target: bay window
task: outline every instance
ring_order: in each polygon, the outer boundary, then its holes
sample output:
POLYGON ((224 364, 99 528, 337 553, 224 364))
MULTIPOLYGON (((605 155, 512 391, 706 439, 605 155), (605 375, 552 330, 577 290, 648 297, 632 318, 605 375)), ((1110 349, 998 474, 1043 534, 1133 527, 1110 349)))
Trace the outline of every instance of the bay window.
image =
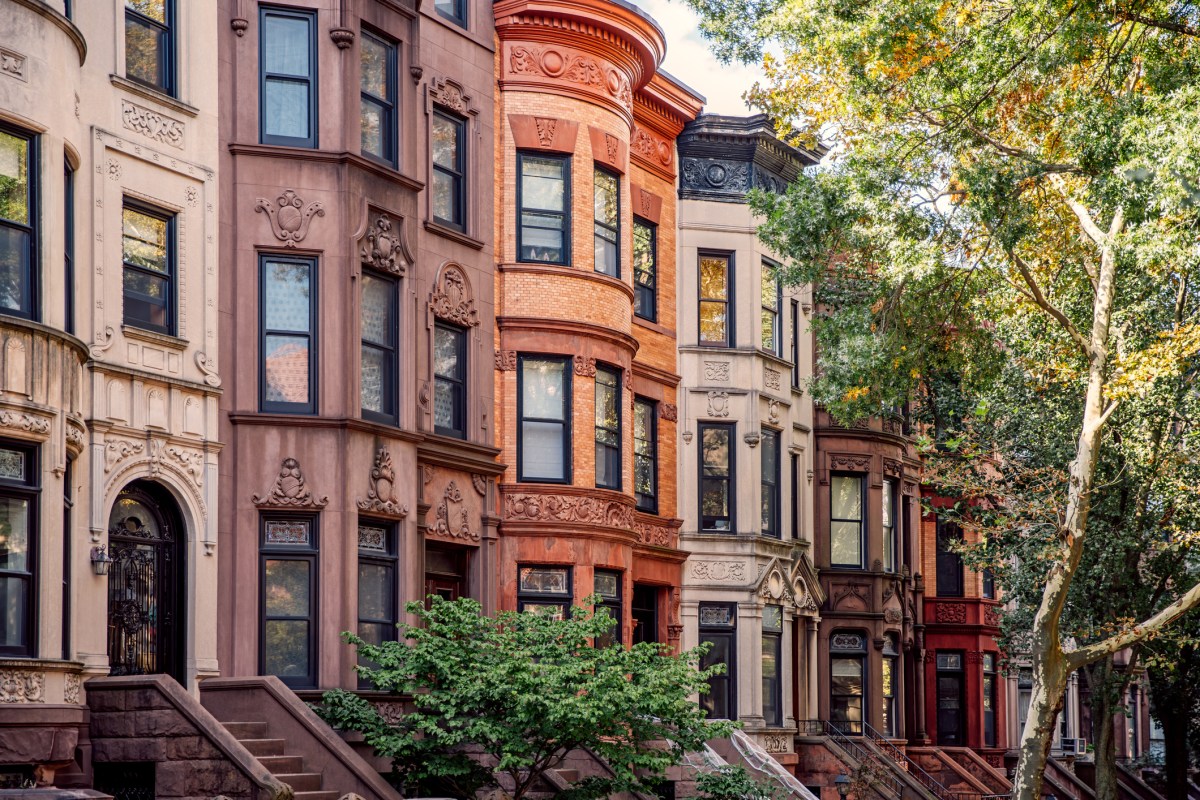
POLYGON ((594 171, 594 268, 596 272, 615 277, 620 277, 620 219, 619 180, 617 175, 597 167, 594 171))
POLYGON ((865 480, 861 475, 834 475, 830 479, 831 491, 830 566, 848 568, 863 568, 863 515, 865 480))
POLYGON ((737 716, 736 699, 736 605, 732 603, 701 603, 698 608, 699 618, 699 640, 701 644, 708 643, 711 647, 701 660, 700 667, 704 671, 718 664, 725 665, 725 671, 708 679, 709 693, 700 695, 700 706, 709 719, 735 720, 737 716))
POLYGON ((316 515, 262 515, 260 590, 261 594, 260 633, 260 673, 266 675, 274 675, 291 688, 314 688, 317 682, 318 548, 316 515))
POLYGON ((518 453, 518 480, 560 483, 569 483, 571 479, 571 361, 564 357, 520 356, 518 368, 519 428, 518 453))
POLYGON ((37 602, 38 504, 40 477, 37 448, 21 442, 0 440, 0 656, 36 657, 35 624, 37 602))
POLYGON ((733 491, 735 468, 735 457, 733 435, 735 426, 728 424, 700 423, 698 427, 701 450, 700 501, 701 530, 728 533, 734 531, 734 502, 733 491))
POLYGON ((782 605, 768 605, 763 608, 762 629, 762 713, 766 726, 781 726, 783 719, 782 676, 782 640, 783 622, 782 605))
POLYGON ((648 513, 657 513, 657 403, 640 397, 635 399, 634 408, 634 486, 637 508, 648 513))
POLYGON ((570 203, 569 157, 518 153, 518 229, 517 256, 519 261, 566 265, 570 263, 570 246, 569 215, 570 203))
POLYGON ((38 220, 37 137, 0 124, 0 313, 38 320, 38 220))
POLYGON ((622 482, 621 380, 617 370, 598 365, 595 378, 595 483, 598 488, 620 490, 622 482))

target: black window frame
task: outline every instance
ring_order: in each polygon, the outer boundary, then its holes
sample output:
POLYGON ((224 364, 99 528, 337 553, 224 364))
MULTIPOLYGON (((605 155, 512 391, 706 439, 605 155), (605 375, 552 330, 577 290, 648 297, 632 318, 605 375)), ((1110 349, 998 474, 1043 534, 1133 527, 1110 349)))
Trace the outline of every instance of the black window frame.
POLYGON ((793 452, 789 456, 789 480, 790 494, 789 499, 791 539, 798 539, 800 530, 800 488, 798 483, 799 477, 799 455, 793 452))
POLYGON ((518 151, 516 155, 517 159, 517 196, 516 223, 517 237, 516 260, 520 263, 548 264, 562 266, 570 266, 572 262, 572 194, 571 179, 572 157, 564 154, 518 151), (564 199, 562 212, 524 206, 523 189, 523 167, 525 158, 560 161, 563 166, 563 183, 564 199), (562 218, 563 251, 561 260, 544 260, 526 259, 522 257, 524 232, 525 226, 522 221, 526 210, 537 214, 558 216, 562 218))
POLYGON ((260 675, 268 675, 266 668, 266 628, 268 622, 277 620, 296 621, 302 620, 308 622, 308 642, 309 674, 302 676, 277 676, 287 687, 295 689, 316 689, 318 682, 319 660, 320 582, 319 548, 320 544, 319 514, 309 513, 264 512, 259 513, 259 613, 258 636, 258 671, 260 675), (268 560, 279 561, 300 561, 309 564, 309 613, 307 617, 268 617, 266 610, 266 565, 268 560), (266 540, 267 524, 273 521, 305 521, 310 523, 310 544, 304 545, 268 544, 266 540))
POLYGON ((126 48, 125 78, 139 84, 173 97, 177 97, 177 53, 176 32, 177 20, 175 0, 163 0, 165 22, 160 22, 145 15, 125 4, 125 22, 124 41, 126 48), (164 79, 162 84, 152 83, 129 73, 128 50, 128 28, 131 20, 158 32, 161 49, 160 54, 160 66, 164 79))
POLYGON ((881 563, 884 572, 895 573, 900 571, 899 560, 899 544, 897 520, 898 508, 899 481, 891 478, 887 478, 882 481, 881 490, 881 530, 882 556, 881 563))
POLYGON ((634 403, 633 437, 634 445, 634 490, 636 509, 651 514, 658 514, 659 477, 658 472, 658 402, 649 398, 635 396, 634 403), (652 494, 647 495, 640 492, 637 478, 639 461, 649 461, 652 494), (640 439, 637 435, 637 416, 640 409, 645 409, 647 415, 646 438, 640 439), (639 443, 643 443, 649 452, 639 452, 639 443))
POLYGON ((962 555, 944 546, 952 539, 963 542, 963 533, 960 526, 945 519, 939 514, 936 518, 935 553, 936 597, 960 598, 965 596, 965 569, 962 555), (945 580, 954 577, 953 581, 945 580))
POLYGON ((0 308, 0 314, 36 321, 41 321, 40 297, 41 292, 40 247, 40 154, 39 149, 40 137, 36 134, 0 121, 0 132, 24 141, 26 145, 27 205, 28 222, 22 223, 0 217, 0 227, 18 231, 26 236, 25 261, 23 267, 21 309, 0 308))
POLYGON ((782 468, 781 431, 763 427, 760 436, 760 483, 762 512, 761 517, 761 535, 769 538, 782 539, 781 508, 782 468), (768 469, 767 458, 773 454, 774 465, 773 469, 768 469))
POLYGON ((439 332, 447 332, 457 336, 456 361, 461 377, 455 378, 437 373, 436 363, 433 368, 435 387, 434 413, 435 433, 461 439, 466 439, 466 429, 468 390, 468 357, 467 344, 468 334, 465 328, 438 320, 434 326, 434 337, 438 336, 439 332), (456 426, 448 427, 438 424, 436 409, 437 390, 439 385, 445 385, 451 389, 454 400, 454 412, 456 426))
POLYGON ((398 119, 399 97, 398 60, 399 46, 395 40, 374 30, 363 27, 360 34, 364 43, 368 39, 381 46, 387 51, 387 97, 380 97, 368 91, 363 87, 361 74, 364 49, 361 42, 359 46, 360 64, 360 150, 363 156, 394 168, 398 166, 399 143, 398 119), (365 109, 368 104, 380 109, 382 124, 382 140, 385 153, 374 153, 363 147, 361 129, 365 109))
POLYGON ((622 207, 621 198, 621 178, 620 174, 599 164, 594 164, 593 179, 593 211, 599 184, 599 179, 601 175, 611 178, 615 184, 616 200, 616 225, 611 225, 601 221, 593 215, 594 235, 593 267, 595 272, 617 279, 621 279, 621 247, 622 243, 621 220, 622 207), (598 251, 602 240, 614 247, 615 259, 612 273, 602 268, 595 257, 598 251), (603 232, 610 233, 612 238, 605 236, 603 232))
POLYGON ((699 528, 702 533, 737 534, 737 524, 736 493, 734 489, 736 482, 736 423, 699 422, 697 433, 700 448, 699 469, 699 528), (711 480, 724 480, 729 517, 728 527, 724 529, 715 527, 705 527, 705 517, 703 513, 705 473, 704 434, 708 429, 720 429, 726 431, 728 436, 728 450, 729 458, 728 473, 726 477, 714 476, 711 480))
POLYGON ((871 688, 867 647, 867 634, 860 630, 838 630, 831 633, 829 650, 830 670, 829 700, 830 706, 830 722, 839 728, 843 734, 861 735, 869 713, 871 688), (834 692, 833 663, 837 659, 858 661, 860 671, 861 693, 859 696, 861 721, 847 719, 837 719, 836 705, 834 698, 846 697, 853 698, 854 694, 839 694, 834 692), (842 648, 837 645, 838 635, 852 635, 859 638, 860 646, 856 648, 842 648))
POLYGON ((373 270, 364 270, 359 295, 360 311, 367 279, 381 282, 389 287, 388 321, 385 327, 390 338, 389 342, 381 343, 365 339, 360 322, 360 412, 363 419, 394 425, 398 425, 399 413, 399 288, 399 280, 393 276, 373 270), (382 352, 386 355, 382 402, 385 411, 375 411, 363 406, 362 382, 363 368, 366 362, 365 355, 368 349, 382 352))
POLYGON ((567 356, 520 353, 517 360, 517 450, 518 482, 548 483, 555 484, 572 484, 573 460, 572 456, 573 442, 573 375, 572 359, 567 356), (539 418, 525 418, 524 413, 524 364, 526 360, 543 361, 556 361, 562 365, 564 394, 564 412, 562 421, 539 418), (544 422, 553 422, 562 426, 563 471, 564 475, 561 479, 538 477, 529 477, 525 476, 524 453, 524 425, 525 421, 544 422))
POLYGON ((132 264, 124 258, 124 247, 122 247, 122 322, 124 326, 158 333, 170 336, 176 336, 178 320, 177 297, 178 267, 178 254, 176 224, 177 214, 152 205, 133 197, 124 196, 122 206, 122 220, 124 225, 124 211, 129 210, 158 219, 166 223, 166 259, 168 272, 165 276, 157 271, 132 264), (131 320, 127 317, 126 307, 128 299, 124 276, 129 270, 157 279, 166 278, 165 316, 167 321, 162 327, 131 320))
POLYGON ((603 364, 597 364, 594 385, 595 418, 594 441, 596 450, 595 477, 595 487, 621 492, 623 483, 623 385, 621 369, 603 364), (601 382, 601 376, 611 378, 616 416, 616 429, 601 424, 599 413, 599 398, 601 382), (600 477, 599 460, 601 448, 608 452, 615 453, 616 465, 615 482, 601 483, 600 477), (602 432, 614 435, 616 442, 615 447, 600 440, 602 432))
POLYGON ((659 608, 663 587, 649 584, 641 584, 634 582, 631 603, 631 619, 633 626, 631 637, 633 645, 643 642, 657 643, 659 639, 658 634, 659 608))
POLYGON ((262 413, 276 413, 306 415, 316 414, 318 406, 318 362, 319 332, 317 311, 319 296, 318 276, 319 272, 319 259, 315 257, 299 256, 264 251, 259 253, 259 327, 258 348, 259 408, 262 413), (267 329, 266 324, 266 269, 268 262, 282 262, 309 266, 309 303, 310 329, 307 333, 277 329, 267 329), (307 336, 308 342, 309 376, 309 396, 306 403, 297 403, 267 400, 266 359, 266 339, 273 334, 292 336, 307 336))
POLYGON ((75 334, 75 263, 75 170, 68 159, 64 158, 64 326, 64 332, 75 334))
POLYGON ((259 140, 261 144, 317 149, 319 145, 319 74, 317 24, 317 11, 297 8, 262 5, 259 10, 259 140), (309 28, 309 72, 307 76, 268 73, 266 67, 266 19, 271 16, 286 17, 304 20, 309 28), (292 83, 303 83, 308 87, 309 109, 309 137, 297 137, 268 134, 266 126, 266 84, 271 78, 292 83))
POLYGON ((709 719, 727 719, 733 721, 738 720, 737 695, 738 660, 737 655, 737 604, 728 602, 701 602, 698 606, 698 640, 701 644, 710 642, 716 644, 722 640, 728 642, 728 659, 724 662, 709 660, 716 647, 712 648, 701 660, 700 669, 707 669, 718 663, 726 663, 726 673, 708 678, 709 693, 700 695, 699 702, 701 709, 709 719), (711 622, 705 623, 705 611, 710 608, 728 611, 729 622, 718 624, 711 622), (722 688, 727 713, 726 717, 712 717, 718 687, 722 688))
MULTIPOLYGON (((937 727, 937 736, 938 746, 966 746, 968 734, 966 728, 968 724, 968 710, 966 705, 967 685, 966 652, 962 650, 939 650, 935 651, 935 698, 938 710, 935 720, 937 727), (962 727, 957 733, 959 741, 948 741, 948 734, 941 724, 939 718, 943 710, 950 710, 942 708, 941 675, 958 675, 958 717, 962 727), (957 666, 951 666, 949 658, 957 658, 957 666)), ((1065 714, 1069 705, 1064 706, 1065 714)), ((1059 720, 1064 718, 1060 715, 1059 720)))
MULTIPOLYGON (((467 205, 468 177, 467 173, 468 153, 467 118, 439 106, 434 106, 432 126, 440 118, 455 126, 456 146, 456 163, 453 169, 437 164, 433 157, 431 142, 430 162, 432 171, 448 176, 451 180, 451 186, 453 191, 452 204, 458 220, 447 219, 436 215, 436 203, 431 203, 431 215, 436 224, 465 233, 467 225, 467 205)), ((431 191, 436 191, 436 182, 432 182, 431 191)))
POLYGON ((984 567, 981 572, 982 585, 981 590, 983 599, 996 599, 995 580, 994 571, 989 567, 984 567))
POLYGON ((597 646, 623 645, 623 572, 616 569, 606 569, 596 568, 593 573, 593 584, 595 593, 601 597, 598 607, 607 609, 616 623, 606 636, 596 641, 597 646), (616 584, 616 594, 611 594, 601 592, 597 584, 596 577, 601 575, 615 578, 616 584))
POLYGON ((775 666, 775 674, 772 678, 767 676, 765 669, 762 674, 762 715, 766 726, 778 727, 783 725, 783 655, 782 645, 783 635, 783 605, 769 604, 764 607, 763 612, 761 636, 762 664, 766 664, 768 655, 773 655, 775 666), (776 609, 778 614, 778 627, 768 627, 768 609, 776 609), (773 695, 774 701, 768 706, 768 698, 773 695), (768 646, 772 650, 768 654, 768 646))
POLYGON ((868 527, 866 523, 868 515, 867 490, 867 475, 863 473, 845 472, 833 472, 830 477, 830 518, 829 539, 830 567, 836 569, 865 569, 867 554, 866 534, 868 527), (833 526, 834 522, 856 522, 859 528, 859 561, 855 563, 838 563, 833 561, 833 526), (860 499, 860 517, 856 519, 837 518, 833 516, 833 493, 834 481, 838 478, 847 478, 859 481, 860 499))
POLYGON ((792 365, 791 376, 791 389, 797 390, 801 389, 799 364, 800 348, 800 320, 799 301, 793 298, 790 302, 791 348, 791 361, 792 365))
POLYGON ((633 269, 634 303, 634 316, 651 322, 657 322, 658 232, 658 225, 635 215, 633 219, 633 235, 634 257, 633 269), (638 235, 639 229, 649 231, 650 269, 640 269, 637 253, 638 235), (649 275, 648 281, 639 278, 640 275, 649 275))
POLYGON ((559 605, 564 620, 570 615, 573 601, 574 583, 574 574, 572 565, 519 562, 517 566, 517 596, 518 612, 524 613, 528 605, 533 604, 543 607, 559 605), (566 577, 566 589, 562 592, 537 592, 529 590, 523 588, 522 573, 528 569, 564 570, 566 577))
POLYGON ((731 348, 736 346, 735 325, 736 294, 734 285, 736 264, 735 253, 731 251, 701 249, 697 254, 697 342, 700 346, 718 348, 731 348), (723 259, 725 264, 726 299, 706 299, 703 294, 702 263, 704 259, 723 259), (724 319, 725 335, 723 341, 705 341, 703 334, 703 308, 705 303, 720 303, 724 305, 725 321, 724 319))
POLYGON ((899 721, 896 714, 897 704, 897 692, 900 664, 899 657, 900 653, 896 640, 895 634, 887 633, 884 637, 881 662, 880 685, 880 695, 883 734, 887 737, 894 738, 899 734, 899 721), (884 683, 884 679, 890 671, 891 683, 890 689, 884 683))
POLYGON ((983 738, 984 747, 995 747, 997 739, 997 727, 996 723, 998 694, 997 689, 998 674, 997 667, 997 654, 992 652, 986 652, 982 654, 981 667, 983 678, 981 682, 981 687, 983 738))
POLYGON ((439 16, 464 29, 468 28, 468 5, 467 0, 451 0, 458 13, 448 13, 438 6, 435 1, 434 7, 435 11, 439 16))
MULTIPOLYGON (((358 542, 356 553, 359 567, 365 564, 382 567, 388 571, 386 595, 391 601, 391 618, 372 618, 363 616, 362 601, 363 576, 360 568, 357 582, 358 592, 358 603, 356 611, 357 635, 365 639, 363 625, 382 626, 380 641, 397 641, 399 616, 398 583, 398 562, 396 524, 391 521, 360 516, 357 521, 356 531, 358 542), (363 548, 362 527, 377 528, 383 531, 383 551, 363 548)), ((359 689, 372 689, 375 685, 360 676, 358 682, 359 689)), ((359 657, 358 665, 375 665, 359 657)))
POLYGON ((780 266, 770 259, 762 258, 760 269, 760 322, 758 346, 766 352, 782 358, 782 347, 783 339, 781 326, 783 305, 783 294, 782 279, 779 273, 780 266), (767 314, 771 314, 772 324, 772 335, 773 339, 771 347, 764 347, 762 343, 762 324, 767 314), (775 302, 773 309, 765 304, 765 294, 767 286, 767 271, 771 272, 774 285, 775 302))
POLYGON ((26 501, 28 520, 25 570, 0 568, 0 580, 6 583, 12 579, 25 584, 25 607, 22 621, 25 635, 22 643, 15 645, 0 644, 0 657, 21 658, 33 658, 38 656, 38 616, 40 584, 38 577, 40 566, 39 553, 41 477, 40 448, 34 443, 6 438, 0 440, 0 449, 22 453, 23 462, 23 475, 22 479, 0 478, 0 495, 26 501))

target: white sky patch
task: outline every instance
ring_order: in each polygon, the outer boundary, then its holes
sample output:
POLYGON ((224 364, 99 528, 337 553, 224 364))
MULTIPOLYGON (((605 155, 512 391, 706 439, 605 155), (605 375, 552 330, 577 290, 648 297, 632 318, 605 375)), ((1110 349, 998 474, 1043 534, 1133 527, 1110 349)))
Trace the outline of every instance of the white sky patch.
POLYGON ((665 70, 707 98, 704 112, 731 115, 746 115, 752 113, 741 97, 762 76, 761 69, 738 64, 720 64, 713 54, 708 43, 699 33, 699 18, 692 10, 676 0, 630 0, 655 18, 666 34, 667 52, 663 66, 665 70))

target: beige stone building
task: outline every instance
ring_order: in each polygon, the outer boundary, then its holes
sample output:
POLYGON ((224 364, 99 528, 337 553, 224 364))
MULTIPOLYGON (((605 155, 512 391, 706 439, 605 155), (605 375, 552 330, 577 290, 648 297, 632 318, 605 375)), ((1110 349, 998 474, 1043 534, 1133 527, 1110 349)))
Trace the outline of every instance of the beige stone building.
POLYGON ((782 763, 794 762, 793 739, 797 720, 816 717, 815 639, 821 595, 813 565, 813 472, 812 403, 802 387, 811 370, 812 350, 807 321, 812 309, 809 290, 781 288, 776 262, 758 239, 745 193, 754 186, 778 192, 816 157, 779 142, 765 116, 739 117, 702 115, 679 135, 680 192, 678 268, 680 372, 680 459, 681 547, 690 553, 684 568, 682 614, 684 647, 711 641, 710 662, 726 662, 728 669, 702 701, 712 717, 737 719, 782 763))
POLYGON ((216 13, 212 4, 162 0, 134 3, 8 0, 0 4, 0 705, 0 787, 37 781, 76 786, 90 781, 75 765, 77 747, 89 764, 85 680, 100 675, 168 673, 193 693, 199 679, 215 674, 217 400, 221 387, 216 354, 216 48, 216 13))

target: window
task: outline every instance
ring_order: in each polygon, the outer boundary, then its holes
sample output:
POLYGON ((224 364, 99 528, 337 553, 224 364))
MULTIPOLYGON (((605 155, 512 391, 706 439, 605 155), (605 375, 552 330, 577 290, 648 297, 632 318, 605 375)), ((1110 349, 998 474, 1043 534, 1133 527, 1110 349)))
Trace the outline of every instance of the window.
POLYGON ((831 662, 830 705, 830 722, 844 734, 862 734, 863 722, 865 675, 866 637, 857 632, 837 632, 830 637, 831 662))
POLYGON ((699 608, 699 643, 709 643, 713 646, 701 660, 700 669, 708 669, 717 664, 725 665, 724 673, 708 678, 709 693, 700 695, 700 705, 710 719, 736 720, 736 605, 731 603, 700 603, 699 608))
POLYGON ((1017 684, 1018 692, 1018 720, 1017 731, 1023 731, 1026 723, 1031 704, 1033 685, 1033 679, 1032 670, 1028 668, 1020 668, 1018 672, 1017 684))
POLYGON ((634 312, 636 316, 654 322, 657 318, 656 297, 657 263, 657 226, 635 217, 633 223, 634 297, 634 312))
POLYGON ((433 172, 433 214, 435 222, 461 231, 465 229, 466 120, 435 109, 432 124, 433 172))
POLYGON ((63 481, 64 494, 63 501, 63 531, 67 533, 63 536, 61 596, 62 612, 61 624, 62 660, 70 660, 72 656, 71 621, 72 617, 73 573, 72 544, 72 524, 74 505, 74 491, 73 480, 75 459, 67 456, 63 481))
POLYGON ((792 538, 800 538, 800 492, 798 487, 799 475, 799 455, 792 453, 789 458, 791 487, 790 496, 790 509, 792 538))
POLYGON ((658 616, 659 600, 662 590, 658 587, 646 585, 634 584, 631 613, 633 625, 633 644, 645 642, 658 642, 658 616))
POLYGON ((175 270, 174 217, 126 199, 123 210, 123 291, 124 323, 129 326, 170 335, 175 334, 174 292, 175 270))
POLYGON ((726 424, 700 423, 698 427, 701 447, 701 529, 705 531, 734 532, 733 496, 731 490, 735 464, 733 441, 734 426, 726 424))
POLYGON ((896 694, 897 668, 899 652, 896 643, 896 637, 892 634, 885 634, 881 664, 881 676, 880 688, 882 705, 881 712, 882 733, 885 737, 897 737, 896 694))
POLYGON ((519 184, 518 189, 519 219, 518 232, 518 261, 539 262, 565 265, 569 263, 569 229, 567 213, 570 203, 569 161, 567 157, 546 156, 518 153, 519 184))
POLYGON ((760 446, 761 454, 761 535, 781 539, 780 506, 780 438, 778 432, 763 428, 760 446))
POLYGON ((316 684, 317 570, 318 546, 315 516, 272 516, 262 517, 261 579, 260 673, 277 676, 287 685, 294 688, 314 688, 316 684))
POLYGON ((34 624, 37 603, 36 567, 38 494, 40 470, 35 447, 16 442, 0 441, 0 532, 4 533, 0 541, 0 655, 35 657, 34 624))
POLYGON ((982 687, 984 740, 984 747, 996 747, 996 712, 997 708, 996 655, 992 653, 984 653, 982 657, 983 680, 982 687))
POLYGON ((619 180, 616 175, 597 167, 594 171, 594 234, 595 244, 594 271, 614 277, 620 277, 620 217, 619 180))
POLYGON ((74 314, 74 295, 75 291, 74 280, 75 217, 74 212, 74 170, 68 161, 64 161, 64 318, 64 330, 68 333, 75 333, 74 314))
POLYGON ((781 339, 779 325, 781 290, 777 264, 764 260, 761 266, 761 348, 776 355, 780 355, 781 339))
POLYGON ((831 531, 830 558, 831 566, 840 567, 863 568, 863 530, 864 480, 862 476, 833 475, 831 479, 831 531))
POLYGON ((465 439, 466 399, 466 349, 467 335, 465 329, 439 322, 434 328, 434 374, 435 378, 434 419, 436 433, 465 439))
POLYGON ((634 400, 634 485, 637 509, 653 514, 657 514, 657 403, 640 397, 634 400))
POLYGON ((260 407, 263 412, 316 413, 316 320, 315 309, 316 259, 289 258, 263 254, 261 258, 261 284, 262 324, 260 346, 262 357, 260 380, 260 407))
POLYGON ((600 606, 606 609, 616 624, 606 635, 597 639, 596 645, 602 647, 621 643, 623 620, 621 572, 597 569, 594 574, 594 592, 601 597, 600 606))
MULTIPOLYGON (((360 519, 357 526, 358 546, 358 616, 357 635, 368 643, 377 645, 385 641, 395 641, 397 636, 397 586, 396 582, 397 562, 394 527, 391 523, 360 519)), ((359 679, 359 688, 374 688, 372 683, 359 679)), ((361 657, 357 663, 364 665, 372 664, 361 657)))
POLYGON ((985 567, 982 571, 982 596, 986 599, 995 599, 996 595, 995 590, 995 584, 994 573, 990 567, 985 567))
POLYGON ((38 287, 37 262, 38 215, 37 202, 37 138, 19 131, 0 126, 0 312, 29 319, 38 319, 37 297, 38 287))
POLYGON ((570 483, 571 445, 571 369, 569 360, 565 358, 521 356, 519 360, 519 396, 520 438, 518 444, 518 471, 520 481, 570 483))
POLYGON ((792 365, 791 376, 791 385, 793 389, 800 389, 800 314, 798 301, 794 299, 790 301, 791 347, 791 361, 792 365))
POLYGON ((597 487, 620 490, 622 482, 621 423, 621 381, 617 370, 598 365, 595 380, 595 482, 597 487))
POLYGON ((882 563, 884 572, 897 572, 897 560, 896 556, 898 548, 896 535, 895 516, 896 482, 892 480, 884 480, 882 487, 882 500, 881 504, 882 520, 882 544, 883 556, 882 563))
POLYGON ((527 611, 537 611, 548 613, 558 619, 565 619, 572 600, 572 574, 570 567, 536 566, 518 565, 518 610, 522 612, 527 611))
POLYGON ((733 257, 729 254, 701 254, 699 260, 700 281, 699 286, 699 340, 701 344, 733 347, 734 343, 732 332, 733 327, 731 315, 732 275, 733 257))
POLYGON ((936 546, 936 563, 937 597, 962 597, 964 593, 963 564, 962 555, 954 549, 962 543, 962 532, 958 525, 944 520, 939 517, 937 521, 936 546))
POLYGON ((466 4, 467 0, 435 0, 434 7, 439 15, 462 27, 467 27, 466 4))
POLYGON ((396 75, 397 49, 395 44, 365 30, 361 34, 360 55, 360 93, 361 149, 364 154, 394 166, 397 162, 397 129, 396 118, 397 96, 397 80, 396 75))
POLYGON ((171 95, 175 94, 174 63, 174 0, 125 0, 125 31, 126 77, 171 95))
POLYGON ((364 270, 361 281, 362 293, 361 324, 361 373, 360 396, 363 417, 393 424, 397 421, 398 351, 397 345, 398 327, 397 319, 398 291, 397 281, 390 277, 364 270))
POLYGON ((962 746, 966 745, 965 730, 965 710, 963 702, 964 686, 963 655, 962 651, 956 652, 938 651, 936 655, 936 684, 937 688, 936 707, 937 743, 941 746, 962 746))
POLYGON ((783 626, 782 605, 768 605, 763 608, 762 629, 762 713, 766 726, 782 726, 782 634, 783 626))
POLYGON ((260 9, 260 136, 262 143, 313 148, 318 146, 317 121, 316 18, 314 12, 268 8, 260 9))

